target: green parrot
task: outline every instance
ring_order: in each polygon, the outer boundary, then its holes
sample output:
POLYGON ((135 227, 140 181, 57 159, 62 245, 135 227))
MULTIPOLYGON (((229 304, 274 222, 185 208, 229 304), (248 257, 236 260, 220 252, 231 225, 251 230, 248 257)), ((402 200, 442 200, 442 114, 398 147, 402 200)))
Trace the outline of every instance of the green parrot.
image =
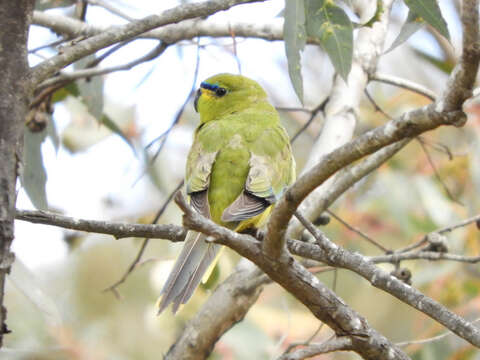
MULTIPOLYGON (((204 216, 221 225, 238 232, 255 230, 265 224, 273 206, 286 189, 295 179, 295 163, 287 133, 280 123, 278 114, 273 106, 268 102, 266 93, 258 83, 244 76, 228 74, 218 74, 202 82, 196 94, 194 105, 195 109, 200 115, 200 123, 195 131, 193 143, 188 156, 186 168, 186 190, 192 207, 204 216)), ((205 242, 206 235, 189 230, 182 250, 161 292, 159 303, 159 315, 171 302, 173 313, 177 311, 180 305, 186 303, 208 270, 212 269, 221 245, 205 242)))

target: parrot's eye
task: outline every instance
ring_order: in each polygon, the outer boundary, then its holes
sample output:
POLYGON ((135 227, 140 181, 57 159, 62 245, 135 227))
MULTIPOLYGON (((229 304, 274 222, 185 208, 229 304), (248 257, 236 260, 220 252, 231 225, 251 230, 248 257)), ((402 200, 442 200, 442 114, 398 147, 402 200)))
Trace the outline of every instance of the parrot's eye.
POLYGON ((218 87, 215 91, 216 96, 219 97, 223 97, 227 92, 227 90, 226 89, 222 87, 218 87))

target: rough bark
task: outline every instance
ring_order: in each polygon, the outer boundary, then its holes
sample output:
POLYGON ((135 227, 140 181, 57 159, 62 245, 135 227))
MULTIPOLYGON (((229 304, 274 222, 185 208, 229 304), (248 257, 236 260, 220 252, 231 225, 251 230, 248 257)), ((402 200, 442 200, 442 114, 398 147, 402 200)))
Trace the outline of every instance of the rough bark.
POLYGON ((0 347, 3 343, 3 335, 8 331, 6 325, 6 311, 3 305, 5 277, 15 256, 9 251, 14 235, 14 224, 16 193, 15 188, 21 156, 23 143, 23 125, 27 110, 28 89, 26 83, 28 73, 27 52, 26 48, 29 23, 33 7, 33 1, 29 0, 0 0, 0 24, 2 24, 2 31, 0 31, 0 167, 0 304, 1 308, 0 315, 0 347))

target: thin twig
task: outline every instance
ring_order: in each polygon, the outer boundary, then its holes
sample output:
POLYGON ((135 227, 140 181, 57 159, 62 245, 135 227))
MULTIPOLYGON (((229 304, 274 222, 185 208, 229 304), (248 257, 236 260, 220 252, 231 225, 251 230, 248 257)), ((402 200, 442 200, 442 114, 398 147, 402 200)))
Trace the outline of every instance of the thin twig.
POLYGON ((161 141, 159 146, 151 160, 150 163, 153 164, 159 155, 161 151, 165 145, 169 135, 172 130, 179 121, 184 112, 186 107, 194 93, 195 93, 199 70, 200 64, 200 51, 201 47, 200 43, 200 39, 198 39, 195 69, 191 89, 182 105, 178 111, 173 121, 167 130, 159 136, 150 142, 146 147, 147 149, 153 145, 156 142, 160 140, 161 141))
POLYGON ((416 139, 421 142, 428 146, 432 147, 435 150, 441 153, 446 154, 449 160, 453 160, 454 156, 454 155, 448 146, 439 142, 436 142, 428 139, 423 136, 417 136, 416 139))
POLYGON ((321 111, 323 112, 327 103, 328 103, 329 98, 327 97, 316 107, 312 110, 310 112, 311 114, 309 119, 296 133, 291 139, 291 143, 293 143, 310 125, 313 121, 317 114, 321 111))
MULTIPOLYGON (((480 214, 466 219, 454 224, 430 232, 430 234, 433 233, 444 234, 442 233, 450 232, 454 230, 468 225, 472 223, 480 221, 480 214)), ((396 250, 396 253, 408 252, 421 246, 428 243, 428 233, 420 240, 402 249, 396 250)))
POLYGON ((441 234, 448 232, 450 232, 461 227, 463 227, 472 223, 480 221, 480 215, 476 215, 471 217, 452 225, 447 226, 433 232, 441 234))
POLYGON ((86 0, 89 4, 104 8, 105 9, 111 13, 119 17, 129 21, 132 21, 137 20, 126 13, 118 9, 107 2, 106 2, 102 0, 86 0))
POLYGON ((443 180, 439 173, 437 168, 429 152, 424 143, 418 139, 417 140, 426 156, 427 160, 431 167, 433 171, 436 178, 439 182, 442 187, 450 200, 460 205, 464 206, 464 204, 459 200, 455 198, 455 197, 450 190, 447 185, 443 180))
POLYGON ((134 41, 136 39, 130 39, 123 42, 121 42, 110 48, 102 54, 97 57, 90 62, 86 65, 86 68, 92 68, 96 66, 101 62, 114 53, 120 49, 134 41))
POLYGON ((49 79, 40 84, 38 88, 42 88, 52 86, 60 82, 70 81, 75 80, 81 78, 90 78, 90 77, 103 75, 114 72, 130 70, 132 68, 138 65, 152 60, 156 58, 161 55, 165 51, 169 44, 163 43, 158 44, 155 48, 145 55, 128 63, 107 68, 95 68, 83 69, 79 70, 69 73, 63 72, 59 75, 49 79))
POLYGON ((327 209, 326 212, 350 230, 354 232, 384 252, 388 253, 392 251, 388 249, 363 232, 359 229, 349 224, 334 213, 331 210, 327 209))
POLYGON ((70 40, 70 38, 65 38, 63 37, 47 44, 42 45, 32 49, 28 50, 28 53, 31 54, 43 49, 52 47, 57 46, 65 42, 70 40))
MULTIPOLYGON (((436 336, 424 339, 405 341, 396 343, 397 346, 401 347, 405 347, 410 345, 414 345, 430 343, 433 342, 438 341, 448 336, 453 335, 453 332, 449 331, 448 331, 436 336)), ((470 322, 473 324, 476 323, 480 320, 480 318, 478 318, 470 322)))
POLYGON ((370 76, 370 80, 375 81, 381 82, 395 86, 399 87, 415 92, 428 98, 433 101, 435 101, 437 97, 435 93, 430 90, 422 85, 416 83, 402 78, 385 74, 377 73, 370 76))
POLYGON ((242 72, 241 63, 239 57, 238 58, 237 46, 237 42, 235 34, 235 32, 232 28, 230 24, 229 25, 229 31, 231 35, 232 40, 232 44, 234 57, 236 61, 238 70, 238 72, 241 76, 242 72))
POLYGON ((376 102, 370 94, 367 88, 366 89, 365 87, 364 92, 367 98, 371 103, 374 107, 375 111, 379 112, 387 118, 387 119, 392 120, 392 117, 383 110, 376 102))
POLYGON ((312 110, 304 108, 294 107, 276 107, 274 108, 278 111, 291 112, 302 112, 310 114, 312 113, 312 110))

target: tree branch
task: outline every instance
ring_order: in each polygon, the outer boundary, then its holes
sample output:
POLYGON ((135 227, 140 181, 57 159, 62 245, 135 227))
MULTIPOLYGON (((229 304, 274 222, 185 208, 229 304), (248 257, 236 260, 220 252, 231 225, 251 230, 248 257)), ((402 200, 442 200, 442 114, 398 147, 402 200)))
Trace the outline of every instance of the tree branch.
POLYGON ((312 357, 318 355, 324 354, 337 351, 349 351, 354 350, 352 342, 350 338, 342 337, 334 337, 322 343, 312 344, 306 347, 284 355, 277 360, 300 360, 312 357))
POLYGON ((14 236, 14 220, 16 197, 16 185, 23 158, 23 138, 25 128, 24 124, 27 113, 27 99, 31 94, 27 85, 28 81, 28 57, 26 45, 28 38, 28 32, 34 2, 29 0, 20 0, 18 1, 2 1, 0 7, 0 23, 2 27, 0 38, 0 96, 0 211, 0 348, 3 343, 3 335, 9 332, 6 323, 7 310, 4 306, 5 279, 15 258, 10 249, 14 236))
POLYGON ((262 277, 262 272, 257 267, 246 265, 251 263, 244 263, 240 262, 232 273, 223 283, 218 286, 199 311, 194 318, 190 320, 181 335, 169 350, 164 359, 167 360, 180 359, 197 360, 206 359, 213 349, 214 345, 219 338, 234 325, 243 319, 250 308, 257 300, 263 289, 262 285, 266 279, 262 277), (262 281, 256 281, 260 277, 262 281))
POLYGON ((437 96, 435 93, 422 85, 416 83, 403 78, 398 77, 391 75, 380 73, 376 73, 371 75, 370 80, 376 81, 388 84, 406 89, 415 92, 428 98, 435 102, 437 96))
MULTIPOLYGON (((169 44, 176 43, 183 40, 191 40, 198 37, 231 37, 233 32, 236 37, 254 38, 263 39, 268 41, 283 40, 283 21, 280 19, 275 19, 269 23, 237 22, 231 23, 231 22, 194 19, 195 20, 185 20, 177 24, 172 24, 140 34, 135 38, 148 39, 157 39, 169 44)), ((88 24, 66 16, 38 11, 34 11, 33 24, 48 28, 57 33, 66 35, 73 38, 81 36, 86 36, 88 37, 100 34, 107 29, 104 27, 88 24)), ((318 44, 317 40, 310 37, 307 41, 312 44, 318 44)))
POLYGON ((43 211, 16 210, 15 219, 29 222, 56 226, 68 229, 111 235, 118 239, 128 237, 137 237, 152 238, 167 239, 173 242, 179 242, 184 240, 186 233, 184 228, 176 225, 136 224, 91 220, 78 219, 43 211))
POLYGON ((181 5, 165 11, 159 15, 151 15, 139 20, 120 26, 116 26, 110 27, 102 32, 78 43, 66 49, 61 53, 41 63, 33 68, 31 72, 31 86, 34 87, 49 77, 62 68, 85 56, 116 43, 130 39, 156 27, 161 27, 170 24, 193 18, 199 18, 209 16, 217 12, 228 9, 234 6, 241 4, 264 1, 266 0, 211 0, 198 3, 189 3, 181 5))
POLYGON ((62 72, 58 75, 51 78, 39 84, 38 88, 43 88, 58 85, 56 84, 72 81, 81 78, 87 78, 95 76, 104 75, 113 72, 130 70, 132 68, 140 64, 153 60, 162 54, 168 46, 166 43, 161 43, 146 54, 128 63, 107 68, 91 68, 83 69, 71 72, 62 72))

